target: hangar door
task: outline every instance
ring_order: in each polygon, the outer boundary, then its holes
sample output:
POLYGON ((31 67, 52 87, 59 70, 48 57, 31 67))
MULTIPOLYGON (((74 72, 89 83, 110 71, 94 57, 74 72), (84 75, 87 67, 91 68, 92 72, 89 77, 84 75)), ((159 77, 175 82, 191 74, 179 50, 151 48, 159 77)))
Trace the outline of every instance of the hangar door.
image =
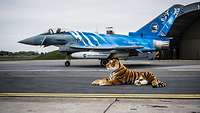
POLYGON ((179 47, 179 58, 182 59, 200 59, 200 19, 196 20, 193 24, 192 22, 192 25, 187 28, 183 34, 179 41, 180 41, 179 44, 180 44, 179 47))

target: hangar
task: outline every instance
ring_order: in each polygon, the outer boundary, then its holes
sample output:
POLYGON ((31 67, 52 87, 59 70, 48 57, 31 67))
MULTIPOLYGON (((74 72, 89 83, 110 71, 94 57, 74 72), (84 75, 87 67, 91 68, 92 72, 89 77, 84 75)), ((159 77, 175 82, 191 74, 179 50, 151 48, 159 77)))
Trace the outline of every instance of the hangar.
POLYGON ((172 37, 173 37, 173 39, 170 44, 171 44, 170 53, 169 51, 170 55, 171 58, 184 59, 200 59, 200 2, 195 3, 191 4, 182 7, 181 11, 178 16, 171 28, 167 36, 172 37))

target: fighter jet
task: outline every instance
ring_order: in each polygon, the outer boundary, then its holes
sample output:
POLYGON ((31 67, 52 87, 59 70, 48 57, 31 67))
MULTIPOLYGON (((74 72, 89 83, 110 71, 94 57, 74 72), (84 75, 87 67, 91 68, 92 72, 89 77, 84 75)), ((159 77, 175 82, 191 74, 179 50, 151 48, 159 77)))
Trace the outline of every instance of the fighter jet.
POLYGON ((37 35, 20 41, 18 42, 21 43, 31 45, 42 46, 46 47, 51 45, 59 47, 59 52, 65 52, 71 57, 67 57, 65 64, 66 67, 71 65, 70 64, 71 59, 100 59, 100 64, 105 66, 109 59, 113 57, 117 57, 123 59, 154 59, 156 51, 163 49, 168 49, 169 45, 170 37, 167 37, 167 33, 168 33, 174 21, 178 15, 181 10, 182 5, 174 5, 147 24, 137 31, 135 32, 131 32, 127 35, 117 34, 101 34, 89 32, 85 32, 68 30, 66 31, 59 28, 57 30, 49 29, 48 32, 37 35))

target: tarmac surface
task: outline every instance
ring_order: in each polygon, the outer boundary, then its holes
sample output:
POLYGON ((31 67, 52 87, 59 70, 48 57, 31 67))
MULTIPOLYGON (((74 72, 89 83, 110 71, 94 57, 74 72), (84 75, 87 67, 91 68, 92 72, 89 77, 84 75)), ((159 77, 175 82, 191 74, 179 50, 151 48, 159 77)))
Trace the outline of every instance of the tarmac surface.
POLYGON ((72 60, 70 67, 64 67, 64 60, 46 60, 41 61, 4 61, 0 62, 0 93, 38 93, 80 93, 105 94, 109 93, 120 94, 149 94, 153 93, 160 94, 200 94, 200 61, 196 60, 173 60, 151 61, 122 61, 127 67, 131 69, 135 69, 139 71, 150 71, 154 72, 159 79, 166 82, 168 86, 164 88, 152 88, 150 85, 146 86, 122 85, 120 86, 92 86, 90 83, 94 80, 108 75, 107 70, 103 67, 99 66, 99 60, 72 60))
POLYGON ((91 86, 90 83, 94 80, 106 76, 108 73, 104 67, 99 67, 99 60, 74 60, 71 67, 64 67, 64 60, 55 60, 51 61, 48 60, 44 61, 4 61, 0 62, 0 113, 74 113, 200 113, 200 61, 176 60, 150 61, 122 61, 128 68, 140 71, 151 71, 155 73, 159 79, 167 82, 168 86, 164 88, 153 88, 150 86, 142 86, 140 87, 132 85, 110 86, 91 86))

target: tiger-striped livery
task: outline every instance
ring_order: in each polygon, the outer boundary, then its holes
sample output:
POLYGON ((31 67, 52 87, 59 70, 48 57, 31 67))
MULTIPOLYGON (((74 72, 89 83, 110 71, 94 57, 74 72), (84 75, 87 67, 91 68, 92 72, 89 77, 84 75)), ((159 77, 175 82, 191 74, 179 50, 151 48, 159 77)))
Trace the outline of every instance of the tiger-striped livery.
POLYGON ((92 82, 93 85, 114 85, 129 84, 133 84, 138 86, 143 85, 151 84, 153 88, 161 87, 165 87, 166 85, 166 83, 161 81, 156 78, 152 72, 140 72, 132 70, 127 69, 117 58, 113 58, 115 59, 111 59, 106 65, 106 68, 111 71, 111 72, 110 76, 102 79, 98 79, 92 82))

